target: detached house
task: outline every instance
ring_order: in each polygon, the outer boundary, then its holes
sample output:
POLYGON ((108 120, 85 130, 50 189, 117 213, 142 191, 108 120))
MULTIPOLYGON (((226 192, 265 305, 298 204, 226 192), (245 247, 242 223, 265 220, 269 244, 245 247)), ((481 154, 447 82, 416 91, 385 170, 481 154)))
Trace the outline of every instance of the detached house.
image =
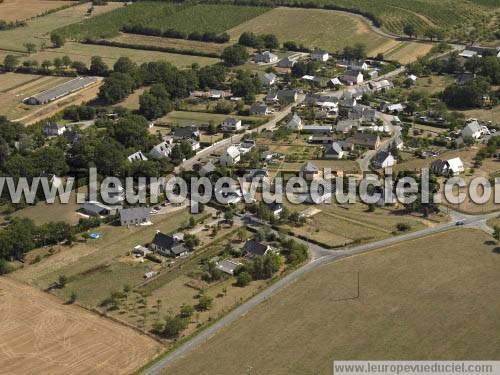
POLYGON ((311 53, 311 59, 314 60, 324 62, 328 61, 329 57, 329 53, 323 50, 317 49, 311 53))
POLYGON ((150 207, 135 207, 133 208, 128 208, 120 210, 120 222, 122 226, 135 225, 145 224, 150 222, 150 207))
POLYGON ((380 138, 377 134, 363 133, 356 133, 356 134, 346 140, 347 142, 357 146, 365 147, 374 150, 379 148, 380 144, 380 138))
POLYGON ((234 146, 230 146, 224 153, 220 158, 220 164, 223 166, 232 166, 236 164, 240 161, 241 155, 239 150, 238 147, 234 146))
POLYGON ((324 154, 324 158, 329 159, 341 159, 344 157, 344 153, 345 153, 340 144, 336 142, 334 142, 326 147, 324 154))
POLYGON ((297 60, 289 57, 287 57, 289 56, 285 57, 278 62, 277 66, 281 68, 291 68, 296 64, 297 60))
POLYGON ((158 231, 149 246, 151 250, 164 256, 170 256, 177 257, 187 255, 189 251, 176 237, 169 235, 164 234, 158 231))
POLYGON ((56 122, 50 122, 45 125, 43 129, 45 135, 49 137, 58 136, 63 135, 66 131, 67 130, 65 126, 65 125, 54 123, 56 122))
POLYGON ((138 151, 128 156, 127 159, 130 162, 142 161, 146 161, 149 159, 141 152, 143 151, 138 151))
POLYGON ((193 125, 189 126, 181 127, 179 127, 175 129, 173 135, 173 139, 179 141, 179 140, 183 140, 192 139, 199 140, 200 134, 200 133, 197 127, 193 125))
POLYGON ((373 158, 371 162, 373 167, 376 168, 387 168, 392 166, 396 164, 397 162, 396 160, 390 152, 384 151, 379 151, 373 158))
POLYGON ((274 252, 274 250, 271 246, 263 244, 263 243, 250 239, 245 244, 242 249, 243 254, 248 257, 260 256, 264 256, 270 253, 274 252))
POLYGON ((320 178, 322 175, 321 171, 318 168, 318 167, 313 164, 309 162, 306 162, 301 168, 299 172, 299 177, 300 177, 306 180, 312 180, 316 178, 320 178))
POLYGON ((225 132, 232 132, 239 131, 242 127, 242 121, 233 117, 227 117, 221 124, 221 130, 225 132))
POLYGON ((346 71, 342 77, 341 76, 341 81, 348 85, 358 85, 362 83, 364 78, 362 73, 359 71, 346 71))
POLYGON ((153 147, 149 153, 149 156, 154 159, 158 159, 165 158, 169 157, 171 152, 171 147, 169 142, 167 141, 162 141, 162 142, 153 147))
POLYGON ((478 139, 483 135, 484 131, 483 127, 481 126, 477 120, 474 120, 470 122, 461 130, 462 137, 470 137, 474 139, 478 139))
POLYGON ((255 54, 254 59, 255 62, 258 63, 274 63, 278 61, 278 56, 274 54, 269 51, 263 51, 265 52, 255 54))
POLYGON ((277 95, 277 97, 280 102, 285 104, 292 103, 296 102, 298 95, 297 90, 293 89, 288 89, 286 90, 278 90, 277 95))
POLYGON ((301 129, 303 128, 302 119, 296 114, 298 113, 294 113, 291 118, 286 124, 287 128, 297 131, 303 130, 301 129))
POLYGON ((257 102, 250 107, 250 114, 254 116, 265 116, 271 114, 271 111, 265 103, 259 102, 261 103, 257 102))
POLYGON ((264 73, 260 80, 262 84, 266 86, 270 86, 274 84, 275 83, 277 78, 276 74, 272 73, 264 73))

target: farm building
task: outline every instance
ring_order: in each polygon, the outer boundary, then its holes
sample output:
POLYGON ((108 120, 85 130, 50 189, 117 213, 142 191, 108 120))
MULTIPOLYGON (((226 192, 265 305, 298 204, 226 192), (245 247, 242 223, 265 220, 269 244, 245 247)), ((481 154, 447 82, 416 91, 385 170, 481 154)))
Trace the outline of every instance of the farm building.
POLYGON ((82 204, 82 206, 80 209, 81 212, 87 215, 95 217, 102 217, 114 214, 117 212, 117 208, 105 205, 99 202, 94 201, 90 201, 82 204))
POLYGON ((79 77, 72 80, 48 90, 39 93, 27 98, 23 100, 25 104, 38 105, 46 104, 48 103, 54 101, 72 93, 76 92, 84 88, 97 83, 98 79, 95 77, 79 77))
POLYGON ((236 268, 242 265, 242 263, 227 259, 223 260, 216 263, 216 267, 221 271, 225 273, 230 275, 234 275, 234 270, 235 272, 236 268))

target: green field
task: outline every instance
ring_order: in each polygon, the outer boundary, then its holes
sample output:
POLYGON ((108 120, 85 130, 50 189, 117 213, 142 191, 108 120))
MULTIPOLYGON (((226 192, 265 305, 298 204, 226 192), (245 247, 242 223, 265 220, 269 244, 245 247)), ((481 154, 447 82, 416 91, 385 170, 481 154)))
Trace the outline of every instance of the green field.
POLYGON ((91 18, 80 23, 67 26, 57 30, 69 38, 77 39, 92 38, 96 39, 116 36, 123 26, 141 25, 150 28, 162 30, 173 29, 187 34, 194 31, 203 32, 209 31, 219 33, 266 12, 269 8, 261 7, 253 7, 226 5, 175 5, 171 3, 151 2, 138 2, 116 10, 105 15, 91 18))
POLYGON ((192 351, 184 355, 164 370, 163 374, 244 374, 250 367, 255 374, 295 374, 306 375, 332 374, 332 361, 336 359, 351 360, 447 360, 451 358, 458 360, 500 360, 500 321, 498 317, 500 301, 493 297, 500 293, 500 257, 491 241, 491 237, 480 231, 462 229, 406 242, 381 250, 345 259, 316 269, 257 306, 192 351), (358 271, 360 279, 360 295, 356 299, 358 271))
POLYGON ((52 60, 58 57, 68 56, 74 61, 81 61, 88 65, 93 56, 101 56, 108 65, 112 66, 117 59, 124 56, 131 58, 135 62, 139 64, 152 61, 167 61, 178 67, 190 67, 193 63, 197 63, 202 66, 215 64, 221 60, 207 57, 185 55, 162 52, 138 50, 133 49, 95 45, 68 42, 61 48, 42 51, 28 57, 26 59, 42 61, 46 59, 52 60))
MULTIPOLYGON (((50 14, 27 21, 28 26, 0 32, 0 49, 23 52, 27 49, 22 45, 27 42, 35 43, 39 47, 44 44, 50 47, 50 42, 47 35, 55 29, 87 19, 86 15, 90 4, 85 3, 50 14)), ((108 12, 121 6, 119 3, 110 2, 108 5, 96 7, 93 13, 94 16, 108 12)), ((0 19, 2 18, 0 13, 0 19)))

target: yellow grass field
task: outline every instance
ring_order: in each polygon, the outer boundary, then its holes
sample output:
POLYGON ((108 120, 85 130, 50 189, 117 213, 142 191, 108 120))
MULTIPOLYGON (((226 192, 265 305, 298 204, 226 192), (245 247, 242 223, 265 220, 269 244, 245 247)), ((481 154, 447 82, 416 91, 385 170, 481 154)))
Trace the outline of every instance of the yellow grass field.
POLYGON ((208 43, 204 42, 162 37, 121 33, 120 35, 110 40, 117 42, 140 45, 149 45, 159 47, 166 47, 179 49, 200 51, 220 54, 229 44, 208 43))
POLYGON ((491 237, 480 231, 461 229, 403 243, 371 253, 349 258, 318 268, 258 306, 211 338, 206 342, 165 369, 163 374, 243 374, 250 368, 254 374, 331 374, 333 359, 354 360, 394 360, 453 359, 500 360, 500 322, 498 318, 500 285, 500 255, 491 241, 491 237), (360 295, 357 299, 357 275, 359 271, 360 277, 360 295))
POLYGON ((395 60, 403 64, 408 64, 418 59, 416 58, 426 55, 431 50, 432 46, 431 44, 408 42, 399 42, 396 47, 385 51, 381 51, 386 59, 395 60))
POLYGON ((219 59, 205 57, 184 55, 160 52, 139 50, 133 49, 112 47, 96 45, 90 45, 70 42, 65 44, 62 48, 54 49, 48 49, 25 58, 29 60, 37 60, 40 62, 46 59, 51 60, 58 57, 60 58, 66 55, 70 57, 73 61, 80 61, 88 65, 93 56, 101 56, 108 65, 112 66, 117 59, 125 56, 130 58, 135 62, 139 64, 152 61, 167 61, 178 67, 190 67, 192 63, 197 63, 201 66, 214 64, 220 61, 219 59))
POLYGON ((130 374, 157 354, 161 347, 156 341, 129 328, 89 312, 77 306, 65 305, 55 297, 9 278, 0 277, 0 294, 2 302, 0 306, 0 334, 2 338, 0 345, 0 372, 6 374, 88 374, 92 373, 107 374, 130 374))
POLYGON ((7 21, 12 21, 29 19, 29 18, 40 15, 47 11, 63 7, 73 3, 73 1, 51 0, 4 0, 0 5, 0 19, 7 21))

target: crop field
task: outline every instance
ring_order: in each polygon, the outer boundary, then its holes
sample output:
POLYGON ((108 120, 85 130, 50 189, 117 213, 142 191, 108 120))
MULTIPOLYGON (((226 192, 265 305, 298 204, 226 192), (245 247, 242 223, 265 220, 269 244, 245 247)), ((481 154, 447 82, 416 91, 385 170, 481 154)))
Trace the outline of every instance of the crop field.
POLYGON ((358 42, 365 44, 369 53, 373 49, 379 48, 392 40, 374 32, 365 21, 354 15, 327 10, 315 9, 283 8, 276 8, 238 26, 232 28, 229 32, 232 40, 236 41, 243 32, 248 31, 256 33, 271 33, 276 35, 281 42, 292 40, 310 47, 318 47, 333 51, 358 42))
POLYGON ((107 38, 116 36, 124 25, 141 25, 160 30, 165 30, 171 28, 181 32, 189 33, 194 31, 203 32, 209 31, 219 33, 266 12, 268 8, 260 7, 225 5, 176 5, 171 3, 149 2, 139 2, 127 6, 107 14, 59 29, 62 34, 72 39, 97 38, 107 38))
POLYGON ((147 361, 152 359, 161 349, 161 345, 150 338, 122 325, 96 315, 76 306, 62 304, 60 300, 34 288, 3 276, 0 280, 0 294, 2 301, 0 308, 0 333, 2 340, 0 347, 0 366, 2 373, 17 374, 35 373, 40 374, 89 373, 112 374, 128 374, 133 372, 147 361))
POLYGON ((121 33, 116 37, 111 40, 122 43, 123 43, 147 46, 174 48, 181 50, 189 50, 220 54, 228 44, 210 43, 198 41, 194 41, 182 39, 168 38, 153 36, 140 35, 136 34, 121 33))
POLYGON ((117 59, 124 56, 131 58, 135 62, 139 64, 152 61, 167 61, 178 67, 190 67, 192 63, 197 63, 201 66, 214 64, 220 61, 214 58, 195 56, 177 54, 161 52, 140 50, 105 46, 84 44, 69 42, 62 47, 54 50, 46 50, 35 54, 25 59, 28 59, 42 61, 46 59, 52 60, 58 57, 68 56, 74 61, 81 61, 89 66, 92 56, 101 56, 108 65, 112 66, 117 59))
POLYGON ((500 359, 499 317, 500 301, 492 297, 500 294, 500 256, 490 236, 475 230, 461 229, 402 243, 367 254, 348 258, 316 269, 253 309, 204 343, 166 368, 163 374, 182 374, 186 375, 203 373, 232 374, 245 373, 249 367, 256 374, 331 374, 333 359, 354 360, 393 360, 500 359), (360 279, 360 294, 356 299, 358 271, 360 279))
POLYGON ((73 1, 51 0, 53 1, 45 0, 47 1, 33 0, 5 0, 0 3, 0 19, 6 21, 12 21, 29 19, 29 18, 43 14, 44 12, 60 8, 74 3, 73 1))
MULTIPOLYGON (((1 32, 0 43, 0 49, 23 52, 27 49, 22 45, 28 42, 32 42, 40 48, 44 43, 47 47, 50 43, 48 36, 54 29, 77 22, 81 21, 87 18, 87 11, 89 7, 89 3, 86 3, 72 7, 41 17, 36 18, 27 22, 27 26, 1 32)), ((92 17, 105 13, 118 7, 123 6, 119 3, 111 2, 108 5, 95 7, 92 17)))
POLYGON ((386 59, 393 60, 397 61, 403 64, 407 64, 412 62, 416 60, 420 57, 425 55, 430 52, 432 48, 431 44, 420 43, 406 42, 401 42, 395 48, 384 51, 381 51, 386 59))

